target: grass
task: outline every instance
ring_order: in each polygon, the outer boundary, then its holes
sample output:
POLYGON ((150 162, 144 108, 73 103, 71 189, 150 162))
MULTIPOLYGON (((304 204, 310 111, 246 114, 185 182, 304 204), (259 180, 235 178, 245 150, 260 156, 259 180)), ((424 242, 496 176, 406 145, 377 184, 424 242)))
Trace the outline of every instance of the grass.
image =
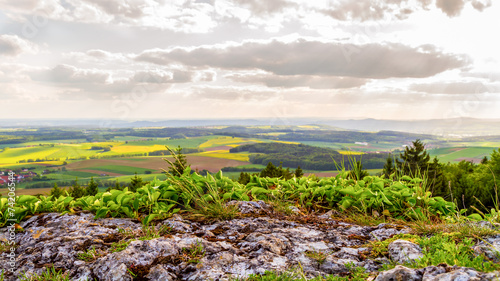
MULTIPOLYGON (((190 211, 196 216, 201 216, 208 219, 222 220, 235 218, 237 211, 237 206, 233 205, 226 205, 223 198, 221 198, 219 187, 215 186, 207 181, 203 187, 198 186, 193 180, 192 178, 185 173, 177 178, 164 169, 165 172, 169 173, 171 182, 180 190, 184 197, 185 208, 190 211), (192 208, 191 204, 194 205, 192 208)), ((170 151, 175 162, 180 162, 176 153, 167 147, 168 150, 170 151)), ((170 166, 175 168, 174 163, 168 159, 164 159, 170 166)))
POLYGON ((370 277, 370 273, 366 273, 364 267, 356 267, 351 264, 346 264, 346 269, 348 272, 348 276, 339 276, 335 275, 319 276, 309 279, 307 279, 299 262, 299 266, 284 272, 266 271, 263 275, 251 274, 248 278, 231 279, 229 280, 250 281, 303 281, 307 280, 316 281, 362 281, 366 280, 370 277))
POLYGON ((473 159, 480 160, 485 156, 491 155, 492 151, 498 147, 452 147, 450 148, 446 148, 432 149, 428 151, 431 157, 437 156, 440 162, 444 163, 451 162, 459 162, 463 158, 469 158, 473 159))
MULTIPOLYGON (((204 136, 202 137, 196 137, 184 139, 177 139, 171 140, 167 138, 155 138, 154 140, 150 141, 138 140, 140 141, 128 141, 127 145, 132 146, 143 146, 160 145, 163 147, 159 150, 165 150, 165 146, 174 147, 180 146, 183 147, 199 147, 201 144, 219 136, 204 136)), ((117 137, 113 138, 117 140, 117 137)), ((125 140, 119 139, 123 141, 125 140)))
POLYGON ((36 274, 31 276, 26 275, 26 273, 22 274, 22 276, 17 280, 24 281, 69 281, 70 279, 68 275, 67 277, 67 274, 62 272, 62 270, 57 270, 53 267, 51 267, 42 272, 41 275, 36 274))
POLYGON ((489 261, 483 256, 475 256, 474 253, 473 248, 475 244, 472 239, 468 238, 457 240, 447 235, 438 234, 431 237, 418 237, 417 242, 421 247, 423 251, 423 257, 417 261, 414 267, 419 268, 425 267, 431 265, 437 265, 443 263, 466 267, 471 267, 482 272, 488 272, 500 269, 500 264, 489 261))
POLYGON ((146 170, 147 171, 151 171, 151 169, 142 168, 130 166, 112 165, 104 165, 100 166, 97 166, 86 168, 87 169, 100 171, 113 173, 129 175, 132 175, 136 173, 139 174, 144 174, 146 170))
POLYGON ((122 240, 112 243, 110 250, 112 252, 117 252, 122 251, 127 248, 130 243, 136 239, 143 241, 145 240, 149 240, 161 237, 166 235, 171 232, 171 228, 167 225, 163 225, 157 228, 153 226, 143 226, 141 230, 136 231, 128 228, 124 229, 118 228, 117 230, 119 234, 122 238, 122 240))
POLYGON ((323 264, 326 259, 328 255, 327 253, 320 251, 306 251, 305 254, 308 257, 317 261, 319 264, 323 264))
POLYGON ((77 258, 86 262, 91 262, 95 260, 100 256, 103 255, 95 249, 95 246, 92 246, 92 247, 83 253, 79 253, 77 256, 77 258))
POLYGON ((202 258, 204 257, 206 253, 201 241, 197 240, 196 243, 187 248, 182 248, 181 253, 181 255, 182 259, 189 263, 196 263, 194 264, 200 263, 202 258))

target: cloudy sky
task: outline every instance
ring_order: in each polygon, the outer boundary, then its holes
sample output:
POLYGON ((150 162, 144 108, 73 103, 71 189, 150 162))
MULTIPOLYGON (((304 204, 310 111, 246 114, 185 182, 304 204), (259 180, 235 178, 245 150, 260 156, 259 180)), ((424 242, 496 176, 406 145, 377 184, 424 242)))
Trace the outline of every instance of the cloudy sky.
POLYGON ((0 0, 0 119, 21 118, 172 119, 209 118, 287 118, 291 117, 419 119, 465 117, 500 118, 500 41, 498 35, 500 2, 489 0, 177 0, 0 0))

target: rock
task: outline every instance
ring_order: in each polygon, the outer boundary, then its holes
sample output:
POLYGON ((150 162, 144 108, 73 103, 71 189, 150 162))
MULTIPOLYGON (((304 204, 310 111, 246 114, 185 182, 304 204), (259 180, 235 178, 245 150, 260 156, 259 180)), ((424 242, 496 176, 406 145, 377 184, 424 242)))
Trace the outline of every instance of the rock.
POLYGON ((163 265, 157 265, 153 267, 152 267, 149 272, 146 276, 149 280, 158 280, 169 281, 173 281, 175 277, 169 272, 167 267, 163 265))
POLYGON ((235 205, 236 205, 240 213, 245 214, 265 214, 269 213, 272 209, 271 206, 270 206, 263 201, 236 201, 234 200, 227 203, 228 206, 235 205))
POLYGON ((491 280, 497 280, 498 274, 496 273, 489 273, 487 274, 479 272, 473 269, 469 268, 454 266, 449 266, 444 264, 437 266, 429 266, 424 269, 424 273, 422 281, 468 281, 491 280))
POLYGON ((496 262, 500 262, 500 237, 491 237, 485 239, 485 242, 482 241, 477 245, 473 248, 475 256, 483 255, 490 260, 496 262))
POLYGON ((416 244, 405 240, 398 239, 389 244, 388 248, 389 256, 394 262, 402 264, 409 262, 412 262, 423 257, 422 251, 420 247, 416 244))
POLYGON ((412 269, 399 265, 398 264, 395 268, 390 270, 386 271, 380 273, 375 280, 376 281, 421 281, 423 276, 423 273, 421 269, 415 270, 417 269, 412 269))
POLYGON ((410 233, 410 229, 408 228, 397 229, 397 227, 386 223, 382 223, 377 226, 376 229, 370 232, 370 236, 380 241, 390 238, 395 235, 400 234, 405 234, 410 233))
MULTIPOLYGON (((207 224, 190 221, 177 214, 159 223, 156 228, 166 225, 171 228, 170 232, 158 238, 125 237, 120 229, 127 229, 127 233, 137 235, 144 232, 139 222, 131 219, 94 219, 94 215, 89 213, 68 214, 62 215, 53 213, 34 216, 21 224, 25 232, 16 234, 16 269, 15 273, 6 272, 6 281, 14 281, 23 272, 30 276, 42 273, 50 264, 62 270, 73 280, 132 280, 130 272, 136 274, 138 280, 229 280, 233 278, 245 278, 251 274, 262 274, 268 270, 282 272, 301 265, 307 278, 329 274, 347 274, 352 266, 364 267, 368 272, 377 272, 383 264, 390 263, 386 256, 371 260, 366 254, 368 249, 363 247, 368 241, 374 241, 381 237, 388 237, 405 229, 391 225, 380 225, 376 227, 359 226, 327 219, 306 223, 284 220, 265 216, 267 207, 263 202, 237 203, 249 216, 207 224), (94 260, 87 261, 79 260, 78 255, 94 247, 98 253, 94 260), (119 242, 126 246, 123 250, 112 252, 112 245, 119 242), (310 257, 316 251, 320 258, 310 257)), ((413 278, 425 274, 426 278, 463 278, 466 274, 470 278, 488 278, 495 275, 451 267, 429 267, 425 269, 411 269, 397 267, 390 271, 379 274, 378 280, 390 280, 390 276, 413 278)), ((410 254, 418 256, 415 245, 406 245, 407 241, 396 240, 390 246, 391 258, 400 262, 410 254)), ((8 267, 5 252, 0 259, 0 269, 5 271, 8 267)), ((7 232, 4 227, 0 232, 0 240, 7 232)))

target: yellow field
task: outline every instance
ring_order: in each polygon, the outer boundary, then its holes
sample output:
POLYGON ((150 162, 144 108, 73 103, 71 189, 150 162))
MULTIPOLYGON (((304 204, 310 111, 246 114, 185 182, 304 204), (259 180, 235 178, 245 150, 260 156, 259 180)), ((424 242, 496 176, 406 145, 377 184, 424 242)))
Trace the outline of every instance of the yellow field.
POLYGON ((112 152, 119 153, 145 153, 160 150, 166 150, 165 146, 163 145, 158 145, 154 144, 156 145, 144 146, 139 146, 123 145, 113 146, 111 149, 112 152))
POLYGON ((60 149, 56 147, 48 147, 36 146, 33 147, 10 148, 0 154, 0 163, 5 164, 11 164, 16 163, 21 160, 33 159, 34 160, 39 159, 43 159, 56 152, 60 149))
POLYGON ((249 154, 247 153, 230 153, 226 150, 216 150, 214 151, 204 152, 193 154, 192 155, 218 158, 222 158, 232 160, 243 161, 248 162, 249 160, 249 154))
POLYGON ((363 152, 353 151, 345 151, 340 150, 336 151, 343 155, 360 155, 364 154, 363 152))
POLYGON ((277 143, 292 144, 301 144, 297 142, 282 141, 278 141, 274 140, 272 141, 277 143))
MULTIPOLYGON (((250 140, 242 138, 234 137, 236 138, 224 136, 220 137, 209 140, 203 143, 198 147, 203 148, 207 148, 221 146, 228 146, 241 143, 249 142, 250 140)), ((251 140, 253 142, 257 142, 259 141, 251 140)))
POLYGON ((301 128, 310 129, 318 129, 319 127, 320 126, 308 125, 300 125, 297 127, 301 128))

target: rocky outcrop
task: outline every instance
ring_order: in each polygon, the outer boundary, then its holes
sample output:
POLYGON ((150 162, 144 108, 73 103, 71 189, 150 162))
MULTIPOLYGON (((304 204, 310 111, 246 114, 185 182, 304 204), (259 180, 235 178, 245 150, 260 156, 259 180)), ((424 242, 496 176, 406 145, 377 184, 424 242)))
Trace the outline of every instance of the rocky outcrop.
POLYGON ((419 269, 413 269, 398 265, 393 269, 386 271, 380 273, 374 281, 464 281, 499 280, 499 273, 481 273, 469 268, 445 265, 435 266, 430 266, 419 269))
MULTIPOLYGON (((264 202, 235 203, 244 215, 235 219, 211 223, 191 221, 177 215, 163 221, 156 226, 156 237, 145 234, 139 222, 131 219, 115 219, 111 218, 94 220, 92 213, 60 214, 53 213, 34 216, 20 224, 24 231, 16 235, 17 268, 13 275, 8 273, 5 280, 16 280, 23 272, 27 275, 40 274, 49 266, 62 270, 73 280, 133 280, 132 275, 138 280, 227 280, 232 277, 245 277, 251 274, 261 274, 268 270, 281 272, 300 265, 307 277, 330 274, 345 274, 354 266, 364 267, 367 271, 377 272, 383 264, 390 262, 385 258, 371 259, 368 254, 370 249, 365 246, 368 241, 383 240, 400 233, 409 233, 408 228, 387 224, 381 224, 375 227, 354 225, 335 220, 328 214, 320 217, 310 216, 280 217, 264 202), (90 258, 82 259, 81 254, 93 252, 90 258)), ((430 269, 410 269, 399 266, 394 269, 378 275, 377 280, 430 280, 430 269)), ((405 258, 417 258, 416 247, 397 240, 391 244, 391 258, 400 262, 405 258)), ((448 274, 455 271, 459 274, 466 274, 474 279, 474 272, 459 268, 453 271, 445 271, 439 274, 448 274)), ((1 269, 6 270, 8 265, 3 260, 0 264, 1 269)), ((6 230, 1 230, 0 239, 5 239, 6 230)), ((482 278, 487 275, 476 272, 476 277, 482 278)), ((439 276, 437 268, 431 276, 439 276)), ((2 254, 2 260, 7 258, 2 254)))
POLYGON ((401 264, 410 263, 423 257, 422 251, 420 247, 416 244, 405 240, 398 239, 390 243, 388 247, 389 257, 395 262, 401 264))

